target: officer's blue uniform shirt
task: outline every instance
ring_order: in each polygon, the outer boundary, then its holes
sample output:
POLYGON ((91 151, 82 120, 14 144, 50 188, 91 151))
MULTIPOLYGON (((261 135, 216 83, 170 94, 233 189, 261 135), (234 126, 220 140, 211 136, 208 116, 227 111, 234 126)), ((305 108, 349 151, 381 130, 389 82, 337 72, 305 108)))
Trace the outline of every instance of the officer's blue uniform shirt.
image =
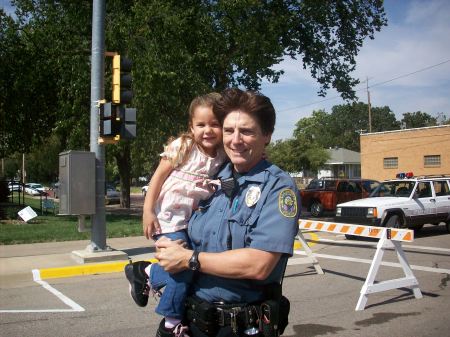
MULTIPOLYGON (((257 285, 280 282, 288 256, 292 255, 294 239, 298 231, 298 219, 301 207, 299 194, 294 182, 290 176, 276 166, 262 159, 250 172, 237 179, 239 187, 233 199, 228 197, 220 187, 211 198, 201 202, 199 208, 192 216, 188 227, 189 233, 194 249, 203 252, 221 252, 232 249, 246 248, 246 247, 283 254, 270 276, 263 282, 254 280, 230 279, 204 274, 200 272, 194 282, 193 290, 196 295, 209 302, 222 301, 229 303, 254 302, 262 299, 261 287, 257 285)), ((228 163, 219 173, 217 177, 224 179, 232 176, 232 164, 228 163)))

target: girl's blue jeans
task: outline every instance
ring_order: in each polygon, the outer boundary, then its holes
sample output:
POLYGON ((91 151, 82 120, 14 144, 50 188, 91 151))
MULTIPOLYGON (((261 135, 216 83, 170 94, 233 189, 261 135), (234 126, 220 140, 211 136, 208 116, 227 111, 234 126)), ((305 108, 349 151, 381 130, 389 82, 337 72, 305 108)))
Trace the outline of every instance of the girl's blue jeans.
MULTIPOLYGON (((180 272, 175 274, 171 274, 167 272, 158 264, 152 264, 150 271, 149 279, 151 287, 155 290, 159 290, 165 286, 155 312, 165 317, 169 317, 181 319, 184 317, 185 305, 185 301, 188 290, 192 280, 193 272, 190 270, 180 272)), ((163 236, 175 240, 181 239, 185 241, 190 249, 191 247, 190 242, 186 229, 171 233, 166 233, 156 236, 155 239, 158 239, 163 236)))

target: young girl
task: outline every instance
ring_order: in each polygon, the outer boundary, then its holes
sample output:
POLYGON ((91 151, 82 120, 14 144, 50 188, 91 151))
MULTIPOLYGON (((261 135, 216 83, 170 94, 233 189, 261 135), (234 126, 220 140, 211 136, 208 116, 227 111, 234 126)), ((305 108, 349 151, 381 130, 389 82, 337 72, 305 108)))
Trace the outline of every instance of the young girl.
MULTIPOLYGON (((197 97, 191 102, 189 109, 189 132, 170 142, 161 155, 161 161, 150 182, 143 208, 143 231, 147 239, 152 238, 156 240, 163 236, 172 240, 183 240, 189 246, 189 240, 186 229, 193 210, 197 208, 200 200, 208 198, 214 191, 214 187, 210 182, 210 177, 216 174, 226 159, 222 146, 222 128, 212 111, 213 103, 221 97, 216 93, 211 93, 206 95, 197 97)), ((130 285, 130 293, 136 304, 143 307, 147 304, 149 291, 157 294, 161 288, 166 286, 155 311, 165 317, 161 322, 158 332, 160 336, 174 336, 181 327, 180 323, 184 313, 184 301, 191 277, 191 272, 183 272, 172 275, 164 271, 160 264, 151 264, 145 260, 128 264, 125 268, 125 273, 130 285)))

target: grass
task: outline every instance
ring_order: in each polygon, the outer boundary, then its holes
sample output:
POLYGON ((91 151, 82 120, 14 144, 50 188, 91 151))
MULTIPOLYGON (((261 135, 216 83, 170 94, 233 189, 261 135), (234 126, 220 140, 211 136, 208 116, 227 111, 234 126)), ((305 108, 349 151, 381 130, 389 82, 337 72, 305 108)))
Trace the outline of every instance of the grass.
MULTIPOLYGON (((90 231, 78 233, 78 218, 75 216, 59 216, 49 212, 41 215, 40 204, 39 198, 33 198, 25 196, 25 205, 19 205, 11 203, 2 203, 0 205, 8 220, 0 220, 0 245, 46 242, 81 240, 90 239, 90 231), (18 219, 17 212, 27 206, 31 206, 39 216, 26 223, 18 219)), ((132 215, 106 214, 106 222, 107 238, 138 236, 142 235, 141 217, 132 215)), ((90 227, 90 220, 86 217, 86 227, 90 227)))

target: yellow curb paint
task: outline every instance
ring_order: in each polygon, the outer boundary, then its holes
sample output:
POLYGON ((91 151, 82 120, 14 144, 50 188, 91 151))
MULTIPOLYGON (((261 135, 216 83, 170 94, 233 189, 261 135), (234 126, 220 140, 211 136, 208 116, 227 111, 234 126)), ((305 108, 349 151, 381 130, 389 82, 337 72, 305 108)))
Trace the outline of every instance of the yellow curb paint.
MULTIPOLYGON (((314 246, 319 240, 318 234, 310 232, 308 233, 303 233, 305 234, 309 234, 311 237, 310 243, 308 244, 310 248, 311 247, 314 246)), ((299 241, 295 241, 294 244, 294 250, 299 249, 303 246, 302 245, 299 241)))
MULTIPOLYGON (((40 269, 39 271, 41 279, 59 278, 63 278, 77 276, 98 274, 102 274, 118 272, 122 272, 126 264, 128 264, 128 261, 119 261, 121 262, 92 264, 54 268, 40 269)), ((151 259, 150 262, 155 263, 158 261, 155 259, 151 259)))
MULTIPOLYGON (((41 279, 64 278, 78 276, 100 274, 104 274, 118 272, 122 272, 126 264, 128 264, 128 261, 121 261, 119 262, 108 263, 90 264, 73 266, 54 268, 40 269, 39 271, 41 279)), ((310 247, 316 244, 319 239, 317 234, 309 232, 304 234, 309 234, 311 238, 309 245, 310 247)), ((294 249, 300 249, 302 246, 300 242, 296 241, 294 243, 294 249)), ((147 260, 153 263, 157 263, 159 260, 152 258, 154 259, 147 260)))

